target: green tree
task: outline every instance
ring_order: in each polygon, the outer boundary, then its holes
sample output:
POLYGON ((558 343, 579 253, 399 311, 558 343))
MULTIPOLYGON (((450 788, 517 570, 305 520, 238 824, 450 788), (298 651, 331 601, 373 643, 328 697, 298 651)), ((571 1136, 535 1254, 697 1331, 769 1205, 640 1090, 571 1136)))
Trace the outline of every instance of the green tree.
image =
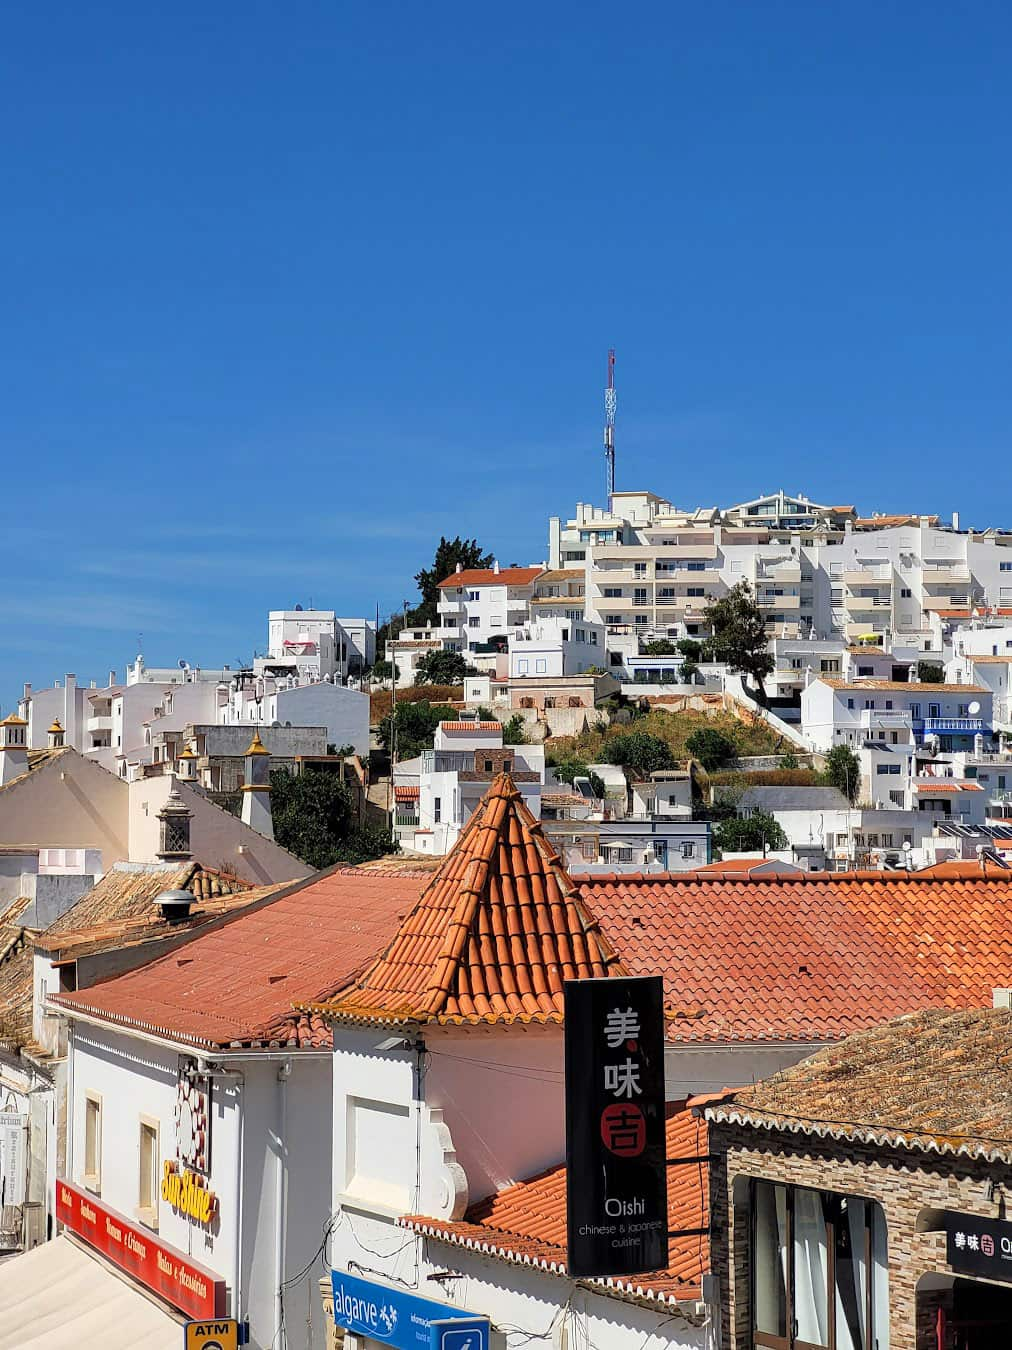
POLYGON ((606 762, 622 766, 637 775, 645 777, 653 771, 675 767, 675 759, 670 747, 666 741, 647 732, 638 731, 616 736, 608 740, 603 748, 603 758, 606 762))
POLYGON ((680 665, 679 672, 679 677, 682 683, 689 684, 694 683, 695 679, 699 672, 699 667, 695 662, 689 661, 685 661, 680 665))
POLYGON ((714 729, 708 728, 701 728, 688 735, 685 744, 687 751, 709 771, 719 769, 735 762, 737 758, 736 747, 730 739, 714 729))
POLYGON ((924 660, 917 662, 917 673, 918 681, 922 683, 937 684, 944 682, 944 674, 943 667, 940 663, 924 660))
POLYGON ((466 659, 458 652, 434 650, 427 653, 418 663, 415 669, 415 684, 420 684, 454 685, 462 682, 469 669, 466 659))
POLYGON ((520 745, 526 743, 526 724, 521 714, 516 714, 503 723, 503 745, 520 745))
POLYGON ((751 852, 786 849, 788 841, 782 828, 772 815, 762 812, 743 817, 731 817, 717 823, 713 829, 713 844, 723 852, 751 852))
POLYGON ((689 662, 698 663, 703 657, 703 644, 695 639, 680 639, 677 644, 677 649, 689 662))
POLYGON ((856 801, 860 787, 860 763, 854 751, 844 744, 837 744, 826 754, 826 767, 821 779, 823 785, 836 787, 852 802, 856 801))
POLYGON ((646 643, 643 649, 644 654, 653 656, 676 655, 679 649, 672 642, 667 639, 658 639, 646 643))
POLYGON ((799 767, 799 762, 796 756, 792 752, 788 752, 780 757, 778 765, 779 769, 784 770, 797 770, 799 767))
POLYGON ((713 630, 709 644, 714 660, 726 663, 731 671, 750 677, 755 683, 759 701, 766 703, 764 679, 775 669, 775 662, 768 649, 764 615, 755 600, 749 583, 743 580, 731 588, 725 596, 708 602, 703 617, 713 630))
POLYGON ((436 728, 441 720, 456 720, 457 715, 454 709, 447 705, 432 705, 427 699, 414 702, 402 702, 397 704, 395 713, 383 719, 379 728, 380 743, 387 750, 393 750, 395 723, 396 727, 396 748, 398 761, 416 757, 425 749, 431 748, 436 728))
POLYGON ((378 681, 386 681, 399 678, 400 674, 399 668, 393 663, 384 659, 376 661, 372 668, 371 676, 378 681))
POLYGON ((459 563, 463 570, 489 568, 494 560, 492 554, 484 552, 476 539, 463 539, 458 536, 451 540, 441 537, 430 568, 422 568, 414 577, 422 598, 421 603, 413 612, 412 623, 417 624, 436 621, 440 583, 454 574, 459 563))
POLYGON ((359 863, 395 851, 386 831, 359 826, 350 792, 337 773, 308 769, 299 776, 282 769, 271 771, 271 803, 275 840, 311 867, 321 869, 339 862, 359 863))

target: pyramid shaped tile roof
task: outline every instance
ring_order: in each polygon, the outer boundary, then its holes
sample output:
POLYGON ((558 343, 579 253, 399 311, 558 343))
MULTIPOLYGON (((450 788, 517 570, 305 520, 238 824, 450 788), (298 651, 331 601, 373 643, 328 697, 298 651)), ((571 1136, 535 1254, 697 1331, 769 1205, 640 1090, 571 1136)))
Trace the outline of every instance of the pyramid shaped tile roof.
POLYGON ((497 775, 455 845, 400 926, 394 939, 358 980, 324 1008, 339 1020, 398 1022, 561 1022, 564 980, 624 972, 554 850, 508 774, 497 775))

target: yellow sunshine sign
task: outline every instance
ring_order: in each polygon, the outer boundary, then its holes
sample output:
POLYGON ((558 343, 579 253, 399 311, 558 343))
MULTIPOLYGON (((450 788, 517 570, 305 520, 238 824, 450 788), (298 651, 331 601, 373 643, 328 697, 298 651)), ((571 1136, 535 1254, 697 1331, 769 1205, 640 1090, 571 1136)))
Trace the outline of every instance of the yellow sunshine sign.
POLYGON ((198 1223, 209 1224, 217 1214, 218 1203, 216 1194, 209 1190, 203 1178, 190 1170, 180 1173, 176 1163, 167 1160, 164 1165, 161 1193, 163 1199, 176 1211, 189 1217, 198 1223))

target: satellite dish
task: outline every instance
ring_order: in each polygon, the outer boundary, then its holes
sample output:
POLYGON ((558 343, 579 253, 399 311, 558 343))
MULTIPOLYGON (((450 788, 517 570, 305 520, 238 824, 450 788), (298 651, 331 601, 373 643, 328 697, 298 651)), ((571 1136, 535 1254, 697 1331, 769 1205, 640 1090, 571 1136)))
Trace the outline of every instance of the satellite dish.
POLYGON ((184 670, 188 668, 186 658, 180 658, 177 663, 179 668, 184 670))
POLYGON ((979 701, 973 700, 968 706, 968 711, 970 715, 976 716, 980 712, 981 708, 979 701))
POLYGON ((902 847, 904 852, 908 854, 913 851, 913 847, 912 842, 908 840, 903 843, 902 847))

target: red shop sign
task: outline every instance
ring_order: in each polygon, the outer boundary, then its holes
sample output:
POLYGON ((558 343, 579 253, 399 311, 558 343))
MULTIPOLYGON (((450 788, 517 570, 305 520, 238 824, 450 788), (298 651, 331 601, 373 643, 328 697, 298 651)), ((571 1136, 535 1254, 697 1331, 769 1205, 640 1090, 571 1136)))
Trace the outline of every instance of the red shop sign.
POLYGON ((135 1225, 85 1191, 62 1179, 58 1179, 56 1213, 59 1222, 144 1286, 193 1319, 215 1318, 225 1315, 225 1281, 207 1268, 197 1264, 176 1249, 158 1241, 150 1231, 135 1225))

